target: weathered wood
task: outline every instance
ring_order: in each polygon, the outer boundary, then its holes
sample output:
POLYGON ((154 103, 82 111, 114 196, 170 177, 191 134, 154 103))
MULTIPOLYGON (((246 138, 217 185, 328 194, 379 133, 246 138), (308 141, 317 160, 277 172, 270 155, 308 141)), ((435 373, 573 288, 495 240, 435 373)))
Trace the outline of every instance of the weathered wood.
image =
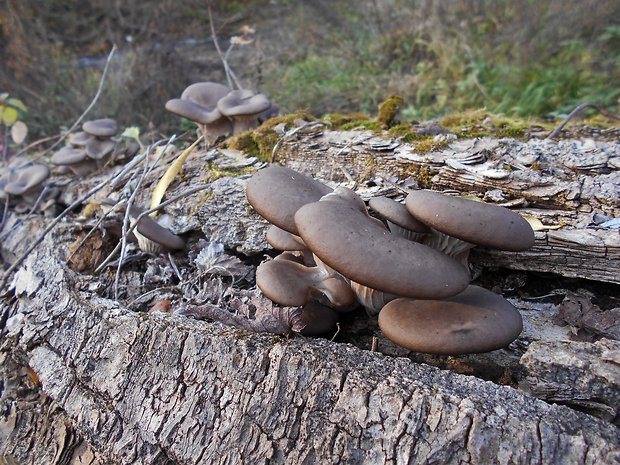
MULTIPOLYGON (((588 463, 620 463, 620 439, 615 426, 565 407, 551 405, 510 388, 353 347, 321 340, 297 338, 291 340, 230 330, 219 324, 201 322, 173 315, 134 313, 88 291, 91 278, 68 271, 60 257, 71 238, 68 224, 47 238, 44 245, 28 258, 13 280, 17 304, 8 310, 5 332, 39 377, 45 390, 73 421, 74 427, 102 457, 114 463, 132 464, 265 463, 274 464, 371 463, 520 463, 525 464, 588 463)), ((33 222, 18 226, 4 247, 18 253, 32 235, 33 222)))
POLYGON ((594 411, 612 421, 618 421, 620 412, 620 342, 604 339, 593 344, 571 341, 533 342, 520 361, 528 372, 520 387, 539 398, 552 402, 570 405, 589 411, 594 411))
MULTIPOLYGON (((299 338, 287 341, 275 336, 255 335, 174 315, 135 313, 122 307, 157 286, 170 287, 170 281, 160 277, 157 270, 174 275, 164 257, 126 266, 121 275, 121 302, 109 301, 111 274, 95 276, 70 272, 64 262, 79 223, 68 217, 20 268, 13 281, 16 305, 2 307, 2 354, 27 361, 39 376, 60 421, 45 423, 49 410, 7 410, 1 416, 0 452, 26 463, 37 463, 38 451, 58 449, 54 438, 69 434, 76 442, 85 438, 94 462, 157 464, 236 463, 620 463, 620 439, 614 425, 565 407, 554 406, 511 388, 346 345, 299 338), (44 425, 36 447, 18 449, 20 429, 11 423, 44 425)), ((545 198, 549 191, 529 189, 527 200, 547 223, 559 217, 572 227, 538 234, 535 257, 518 259, 511 254, 485 255, 479 250, 480 263, 544 271, 563 261, 572 265, 556 269, 563 276, 590 264, 589 278, 607 279, 619 264, 616 238, 606 230, 576 227, 587 223, 586 213, 569 210, 561 195, 545 198), (540 260, 536 267, 526 260, 540 260)), ((209 240, 246 254, 259 254, 268 250, 264 237, 266 225, 245 202, 243 177, 214 180, 208 193, 195 195, 165 209, 174 216, 174 232, 187 233, 195 247, 199 231, 209 240)), ((284 142, 281 150, 290 166, 320 177, 338 181, 379 174, 406 177, 427 165, 374 151, 371 144, 348 145, 350 141, 321 149, 322 138, 284 142), (302 158, 310 145, 320 151, 302 158)), ((537 328, 537 306, 526 304, 526 329, 522 338, 502 357, 516 359, 533 340, 547 344, 548 369, 561 354, 564 346, 549 342, 567 337, 568 328, 537 328)), ((43 220, 10 217, 2 237, 3 257, 10 262, 39 234, 43 220)), ((184 176, 170 187, 169 197, 210 179, 198 154, 184 168, 184 176)), ((62 199, 74 199, 101 179, 93 178, 66 186, 62 199)), ((144 206, 161 169, 148 179, 137 199, 144 206)), ((598 212, 614 210, 613 196, 597 199, 598 212)), ((182 272, 191 272, 191 259, 178 254, 176 260, 182 272)), ((380 339, 380 350, 406 356, 380 339)), ((444 360, 441 366, 462 363, 464 359, 444 360)), ((593 350, 591 343, 585 343, 581 357, 593 350)), ((553 309, 541 321, 549 325, 553 309)), ((613 405, 613 391, 604 404, 613 405)), ((65 453, 76 450, 71 441, 65 453)), ((47 454, 42 463, 54 463, 47 454)), ((486 190, 472 185, 473 192, 486 190)), ((549 372, 542 364, 538 372, 549 372)), ((606 383, 598 378, 602 390, 606 383)))
POLYGON ((327 180, 346 183, 348 176, 359 182, 377 177, 385 177, 389 179, 411 177, 424 187, 485 195, 489 201, 520 207, 526 213, 535 215, 549 226, 563 225, 560 230, 538 232, 535 247, 519 254, 485 250, 473 251, 473 257, 483 265, 555 273, 566 276, 620 283, 620 235, 617 229, 602 229, 593 224, 593 214, 620 217, 620 149, 618 144, 571 141, 560 141, 470 140, 458 141, 428 153, 416 153, 413 145, 404 143, 390 151, 377 150, 386 139, 366 131, 325 131, 322 135, 311 137, 300 136, 286 142, 278 152, 278 159, 288 166, 327 180), (465 165, 459 161, 478 155, 482 162, 465 165))

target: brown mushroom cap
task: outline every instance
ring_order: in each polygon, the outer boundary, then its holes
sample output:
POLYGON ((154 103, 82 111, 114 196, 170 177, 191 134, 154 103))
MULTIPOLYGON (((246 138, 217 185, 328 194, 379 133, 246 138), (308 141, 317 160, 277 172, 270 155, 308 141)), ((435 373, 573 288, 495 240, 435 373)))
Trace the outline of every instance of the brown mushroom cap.
POLYGON ((535 236, 530 224, 518 214, 503 207, 451 196, 427 190, 411 191, 406 200, 406 207, 413 216, 424 223, 439 231, 470 243, 507 251, 521 251, 530 248, 534 243, 535 236))
POLYGON ((224 117, 216 107, 205 107, 190 100, 180 99, 171 99, 166 102, 165 106, 166 110, 200 124, 210 124, 224 117))
POLYGON ((505 347, 518 337, 522 329, 522 318, 518 311, 504 298, 492 292, 471 284, 467 289, 455 296, 444 300, 426 300, 396 299, 387 304, 379 313, 379 325, 384 334, 395 343, 416 352, 451 355, 485 352, 505 347))
POLYGON ((331 308, 314 301, 310 301, 301 309, 301 320, 305 327, 299 332, 305 336, 320 336, 332 331, 335 327, 339 319, 339 314, 331 308))
POLYGON ((383 196, 379 197, 370 198, 369 207, 377 213, 383 218, 392 223, 404 229, 418 233, 430 233, 430 228, 425 224, 417 220, 410 214, 405 205, 390 198, 383 196))
POLYGON ((181 99, 191 101, 203 107, 211 108, 215 108, 219 100, 231 92, 231 88, 219 83, 207 81, 192 84, 185 89, 181 95, 181 99))
POLYGON ((115 146, 115 142, 108 138, 102 139, 96 137, 92 137, 86 144, 85 149, 87 154, 91 159, 100 160, 111 153, 115 146))
POLYGON ((305 205, 298 210, 294 217, 300 236, 317 257, 342 275, 362 285, 400 296, 422 298, 440 298, 452 296, 463 290, 468 285, 469 277, 467 270, 453 259, 428 247, 391 234, 381 225, 374 222, 363 212, 347 202, 326 202, 322 201, 305 205))
POLYGON ((87 158, 86 151, 82 148, 75 148, 68 146, 66 146, 55 152, 51 159, 51 162, 56 165, 70 165, 75 164, 81 162, 87 158))
POLYGON ((41 184, 49 175, 50 170, 47 166, 39 164, 35 164, 30 166, 18 169, 14 178, 4 186, 4 192, 15 195, 20 195, 41 184))
POLYGON ((246 115, 258 115, 269 108, 271 104, 268 98, 263 94, 253 92, 249 90, 233 90, 217 102, 217 106, 222 114, 232 117, 246 115))
POLYGON ((323 196, 333 191, 330 187, 305 175, 288 168, 276 165, 272 165, 255 173, 247 184, 246 195, 249 202, 256 211, 269 222, 288 232, 299 236, 294 219, 295 212, 305 204, 317 201, 323 196))
POLYGON ((85 146, 94 136, 91 135, 83 131, 81 131, 71 134, 69 141, 69 142, 72 146, 81 147, 85 146))
POLYGON ((108 118, 104 118, 85 122, 82 127, 83 131, 91 135, 99 137, 109 137, 113 136, 117 133, 118 127, 116 121, 108 118))
POLYGON ((274 249, 282 251, 307 251, 308 249, 301 238, 290 233, 272 224, 267 231, 266 237, 267 241, 274 249))
MULTIPOLYGON (((149 216, 144 216, 138 221, 138 225, 136 229, 137 234, 136 235, 140 241, 139 234, 167 249, 172 250, 182 250, 185 246, 185 241, 181 237, 174 234, 166 228, 160 225, 149 216)), ((141 213, 141 209, 133 206, 130 210, 130 217, 133 219, 137 218, 141 213)))
POLYGON ((349 309, 357 304, 355 296, 349 285, 341 279, 329 275, 317 267, 309 267, 287 258, 282 258, 261 263, 256 271, 256 282, 263 294, 275 303, 285 306, 302 306, 313 299, 331 307, 349 309))

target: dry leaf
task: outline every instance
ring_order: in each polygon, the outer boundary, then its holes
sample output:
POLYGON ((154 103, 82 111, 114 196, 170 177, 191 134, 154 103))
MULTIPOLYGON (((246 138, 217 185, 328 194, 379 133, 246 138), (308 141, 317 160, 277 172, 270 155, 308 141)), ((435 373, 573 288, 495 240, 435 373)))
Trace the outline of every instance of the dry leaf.
POLYGON ((25 139, 28 133, 28 128, 26 124, 22 121, 16 121, 11 127, 11 136, 13 141, 16 145, 20 145, 25 139))
MULTIPOLYGON (((159 181, 154 190, 152 196, 150 208, 154 208, 159 206, 168 187, 179 173, 180 172, 184 162, 196 146, 200 143, 204 136, 201 136, 190 146, 185 150, 182 153, 170 166, 159 181)), ((156 212, 152 212, 151 216, 156 216, 156 212)))
POLYGON ((556 230, 561 228, 564 225, 544 225, 539 219, 532 215, 526 214, 521 214, 522 217, 527 220, 530 225, 534 231, 556 230))

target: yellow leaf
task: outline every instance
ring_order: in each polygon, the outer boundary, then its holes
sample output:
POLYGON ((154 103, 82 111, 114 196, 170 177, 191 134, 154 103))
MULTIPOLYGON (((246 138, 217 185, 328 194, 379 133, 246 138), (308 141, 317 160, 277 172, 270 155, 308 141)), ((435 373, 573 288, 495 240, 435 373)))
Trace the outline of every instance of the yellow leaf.
POLYGON ((18 112, 15 108, 9 107, 5 107, 2 116, 2 123, 6 126, 12 126, 15 121, 17 121, 18 116, 18 112))
POLYGON ((26 137, 28 132, 28 128, 26 124, 22 121, 16 121, 11 127, 11 136, 13 140, 16 145, 20 145, 24 141, 26 137))
MULTIPOLYGON (((176 159, 174 161, 166 171, 156 186, 153 192, 151 202, 151 209, 159 206, 168 187, 181 170, 183 164, 186 159, 203 138, 203 136, 201 136, 176 159)), ((152 212, 150 216, 157 216, 156 212, 152 212)))
POLYGON ((544 225, 539 219, 532 215, 526 214, 521 214, 521 216, 529 222, 531 226, 534 231, 555 230, 560 229, 563 225, 544 225))

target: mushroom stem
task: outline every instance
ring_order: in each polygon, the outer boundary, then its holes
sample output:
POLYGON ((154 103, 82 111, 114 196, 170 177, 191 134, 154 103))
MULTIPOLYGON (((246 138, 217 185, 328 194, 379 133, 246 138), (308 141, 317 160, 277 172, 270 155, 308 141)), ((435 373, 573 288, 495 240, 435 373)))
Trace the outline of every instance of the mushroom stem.
POLYGON ((238 134, 252 129, 258 126, 258 121, 256 113, 251 115, 233 115, 229 117, 232 119, 233 135, 237 135, 238 134))
POLYGON ((376 316, 385 305, 391 301, 399 298, 399 296, 368 287, 352 281, 350 283, 352 289, 361 305, 364 307, 369 316, 376 316))

